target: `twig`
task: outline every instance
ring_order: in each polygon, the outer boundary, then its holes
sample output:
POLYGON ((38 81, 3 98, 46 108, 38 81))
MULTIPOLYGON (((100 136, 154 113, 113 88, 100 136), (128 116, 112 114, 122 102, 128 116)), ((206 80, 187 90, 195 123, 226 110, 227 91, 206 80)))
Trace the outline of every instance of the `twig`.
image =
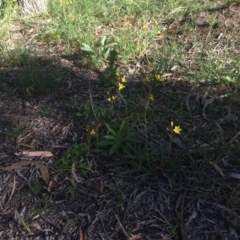
POLYGON ((10 202, 15 191, 16 185, 15 176, 14 174, 13 186, 10 196, 6 204, 6 206, 3 212, 5 212, 8 206, 8 205, 10 202))
POLYGON ((127 238, 130 239, 130 236, 128 236, 127 232, 126 232, 121 223, 117 215, 115 213, 114 215, 118 222, 120 226, 120 227, 127 238))

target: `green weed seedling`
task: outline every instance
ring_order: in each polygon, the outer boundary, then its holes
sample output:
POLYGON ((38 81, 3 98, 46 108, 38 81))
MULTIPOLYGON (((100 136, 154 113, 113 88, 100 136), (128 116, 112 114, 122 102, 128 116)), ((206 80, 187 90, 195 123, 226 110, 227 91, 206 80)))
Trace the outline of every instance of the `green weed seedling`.
POLYGON ((36 58, 34 54, 28 50, 23 49, 19 53, 19 58, 18 60, 22 70, 21 70, 19 75, 19 79, 17 82, 20 91, 27 97, 32 97, 36 95, 45 94, 49 92, 55 85, 56 81, 55 77, 47 72, 44 65, 51 63, 53 61, 50 59, 46 59, 36 58))
POLYGON ((81 49, 81 50, 88 53, 96 55, 97 58, 102 59, 107 59, 110 53, 113 49, 113 47, 117 45, 115 42, 110 42, 108 36, 104 36, 100 41, 101 42, 97 42, 95 48, 96 50, 93 49, 89 44, 83 43, 81 49))
POLYGON ((43 184, 40 178, 37 178, 32 181, 31 182, 31 186, 30 184, 31 190, 35 195, 39 195, 43 186, 43 184))
POLYGON ((91 169, 88 163, 86 162, 81 162, 82 158, 84 158, 88 153, 88 146, 84 143, 80 144, 76 144, 68 148, 64 156, 59 160, 58 165, 61 170, 66 171, 70 171, 72 167, 73 163, 74 164, 77 171, 81 171, 84 174, 88 173, 91 169))
MULTIPOLYGON (((108 37, 106 36, 105 36, 101 39, 100 44, 97 45, 99 54, 98 54, 101 58, 105 59, 110 58, 109 61, 111 61, 111 57, 115 57, 112 55, 114 54, 110 52, 113 51, 115 46, 118 44, 114 42, 110 42, 108 37)), ((114 62, 114 59, 113 60, 114 62)))
POLYGON ((112 110, 104 106, 92 106, 91 101, 87 100, 89 101, 86 101, 80 105, 81 111, 76 113, 76 116, 82 119, 90 121, 91 120, 96 120, 96 118, 99 119, 106 121, 110 121, 112 119, 114 112, 113 114, 112 110))
POLYGON ((70 201, 74 198, 77 188, 77 184, 74 184, 70 186, 68 192, 66 194, 66 201, 70 201))
POLYGON ((40 114, 42 117, 49 116, 55 117, 53 116, 57 115, 54 113, 54 109, 52 107, 48 106, 46 108, 45 106, 42 110, 41 108, 40 114))
POLYGON ((105 83, 103 84, 107 87, 113 86, 114 84, 115 75, 117 70, 117 66, 114 64, 117 59, 118 53, 113 47, 117 44, 115 43, 108 43, 108 39, 106 35, 101 39, 100 43, 97 43, 96 47, 96 51, 87 44, 85 43, 82 44, 81 50, 91 55, 95 55, 96 59, 100 59, 107 60, 108 64, 108 65, 102 73, 101 80, 105 83))
POLYGON ((227 5, 239 5, 240 4, 240 0, 226 0, 227 5))
POLYGON ((125 203, 126 203, 127 199, 126 200, 126 196, 121 194, 122 195, 117 196, 114 200, 116 207, 120 207, 121 206, 125 203))
POLYGON ((136 133, 134 132, 127 132, 126 126, 126 122, 124 121, 123 121, 120 126, 118 131, 113 130, 113 128, 111 128, 109 124, 106 123, 106 126, 109 132, 109 134, 104 136, 99 142, 99 146, 102 147, 110 147, 109 153, 110 155, 114 155, 118 157, 121 157, 124 152, 132 151, 130 147, 129 149, 129 145, 134 144, 135 140, 136 133))
POLYGON ((20 134, 24 132, 24 128, 19 126, 16 126, 10 129, 5 132, 2 133, 12 140, 16 139, 20 134))
POLYGON ((114 86, 115 82, 115 77, 117 70, 117 66, 114 64, 117 59, 118 54, 116 50, 115 51, 114 49, 109 52, 109 55, 107 59, 108 61, 108 65, 102 73, 101 79, 106 87, 114 86))

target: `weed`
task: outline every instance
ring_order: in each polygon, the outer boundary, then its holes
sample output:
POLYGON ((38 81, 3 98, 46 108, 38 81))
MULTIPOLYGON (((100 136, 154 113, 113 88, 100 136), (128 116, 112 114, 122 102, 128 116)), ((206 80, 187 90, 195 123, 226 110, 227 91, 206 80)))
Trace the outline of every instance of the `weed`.
MULTIPOLYGON (((107 122, 111 120, 112 119, 114 114, 113 111, 105 106, 96 106, 92 107, 91 103, 92 102, 88 100, 86 101, 80 105, 80 107, 81 111, 76 112, 76 116, 82 119, 89 121, 96 119, 96 118, 100 120, 107 121, 107 122)), ((77 105, 79 104, 77 103, 76 103, 77 105)))
POLYGON ((31 181, 31 185, 30 188, 31 186, 31 191, 36 195, 38 195, 40 193, 43 186, 43 184, 39 178, 37 178, 31 181))
POLYGON ((240 4, 240 0, 226 0, 226 3, 229 5, 236 5, 240 4))
POLYGON ((122 206, 126 201, 127 201, 126 196, 122 195, 118 195, 120 196, 117 196, 114 200, 116 207, 122 206))
POLYGON ((110 155, 114 155, 118 157, 122 156, 122 154, 131 151, 131 145, 134 144, 136 135, 136 133, 132 131, 128 132, 127 131, 126 126, 126 122, 124 121, 120 124, 119 130, 115 131, 109 124, 106 124, 109 134, 104 136, 101 140, 100 138, 99 145, 101 147, 105 147, 110 148, 109 153, 110 155))
POLYGON ((13 140, 15 140, 19 135, 20 134, 24 132, 24 128, 19 126, 16 126, 12 128, 11 129, 4 132, 2 133, 5 135, 10 139, 13 140))
POLYGON ((163 219, 159 218, 155 216, 154 216, 156 219, 164 223, 165 224, 165 228, 168 232, 170 237, 172 237, 176 236, 178 227, 180 227, 176 224, 178 223, 173 224, 163 216, 162 215, 163 219))
MULTIPOLYGON (((102 74, 101 79, 106 87, 110 87, 116 85, 115 79, 117 68, 118 67, 114 64, 117 59, 117 57, 118 53, 114 50, 110 50, 110 52, 108 54, 108 65, 105 69, 102 74)), ((123 89, 121 88, 123 87, 119 86, 119 90, 123 89)), ((120 84, 122 83, 117 83, 120 84)))
POLYGON ((69 187, 71 188, 69 188, 67 193, 66 194, 66 201, 71 201, 74 197, 76 192, 77 186, 78 185, 74 184, 69 187))
POLYGON ((35 57, 28 51, 24 50, 19 56, 19 60, 23 70, 20 73, 19 81, 17 83, 20 89, 20 90, 25 96, 30 97, 40 94, 45 94, 49 92, 56 84, 57 83, 54 77, 49 74, 50 73, 46 72, 46 69, 41 66, 41 61, 37 61, 35 57))
POLYGON ((49 106, 45 107, 40 110, 40 115, 43 117, 47 116, 51 116, 54 117, 56 115, 53 108, 49 106))
POLYGON ((84 174, 88 173, 91 169, 88 163, 82 162, 84 157, 86 157, 88 153, 88 147, 86 144, 82 143, 83 144, 76 144, 68 148, 66 152, 62 158, 58 161, 58 166, 61 170, 66 171, 68 171, 72 169, 73 166, 76 169, 74 170, 80 171, 84 174))

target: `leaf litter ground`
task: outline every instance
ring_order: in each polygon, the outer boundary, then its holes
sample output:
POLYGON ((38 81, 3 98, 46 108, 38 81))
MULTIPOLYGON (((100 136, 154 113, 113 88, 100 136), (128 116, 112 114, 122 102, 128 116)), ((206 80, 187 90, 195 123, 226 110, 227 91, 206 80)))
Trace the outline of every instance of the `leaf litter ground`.
MULTIPOLYGON (((239 181, 240 177, 239 164, 239 90, 237 85, 222 83, 212 87, 205 81, 200 81, 197 87, 185 81, 189 77, 185 66, 169 66, 169 71, 161 87, 153 90, 156 104, 153 108, 155 114, 154 123, 163 133, 169 124, 169 118, 174 117, 184 130, 180 136, 174 138, 168 162, 147 174, 143 171, 134 170, 125 163, 117 162, 108 157, 97 158, 94 152, 86 159, 81 160, 95 163, 91 171, 84 175, 77 172, 72 165, 70 171, 66 173, 58 168, 56 163, 63 155, 67 148, 86 139, 85 123, 74 115, 83 109, 72 102, 84 102, 89 96, 89 78, 93 102, 105 102, 105 89, 99 79, 100 72, 82 67, 77 54, 62 55, 64 48, 60 45, 53 45, 47 48, 37 41, 34 46, 43 56, 47 52, 61 57, 56 64, 44 65, 53 72, 61 73, 63 80, 57 89, 46 95, 29 99, 22 97, 15 91, 9 91, 7 86, 17 78, 21 67, 7 71, 8 65, 1 66, 1 78, 6 87, 0 97, 0 151, 0 186, 1 206, 0 217, 0 239, 7 239, 153 239, 238 239, 240 235, 239 229, 240 196, 239 181), (13 154, 23 150, 36 151, 48 151, 55 156, 48 158, 42 155, 30 158, 23 155, 17 156, 13 154), (169 108, 169 102, 176 102, 176 98, 180 104, 182 111, 169 108), (50 106, 52 111, 44 117, 42 110, 50 106), (172 164, 173 160, 181 158, 179 164, 172 164)), ((209 51, 219 54, 224 51, 232 51, 233 55, 240 52, 239 33, 240 22, 239 17, 240 6, 233 6, 198 13, 183 21, 174 23, 176 27, 181 29, 187 21, 197 26, 197 35, 186 32, 176 36, 177 41, 186 51, 185 63, 192 62, 198 70, 197 51, 202 45, 209 51), (217 14, 217 22, 209 35, 210 26, 205 20, 211 14, 217 14), (233 33, 230 42, 227 35, 233 33), (192 38, 197 36, 197 41, 192 38)), ((33 32, 21 23, 16 23, 14 31, 17 40, 28 40, 33 32), (21 35, 25 30, 27 34, 21 35)), ((163 150, 168 148, 169 141, 165 134, 158 136, 150 130, 151 144, 155 144, 163 150)), ((128 87, 131 95, 137 88, 140 93, 143 86, 133 79, 128 87)), ((36 58, 36 63, 41 64, 41 59, 36 58)))

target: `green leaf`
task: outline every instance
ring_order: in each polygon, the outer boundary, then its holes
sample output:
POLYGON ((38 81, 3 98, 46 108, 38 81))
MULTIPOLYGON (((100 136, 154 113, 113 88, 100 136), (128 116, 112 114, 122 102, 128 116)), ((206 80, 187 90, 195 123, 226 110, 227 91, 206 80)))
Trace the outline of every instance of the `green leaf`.
POLYGON ((111 68, 113 68, 114 63, 117 59, 118 54, 116 50, 114 50, 114 49, 110 51, 109 54, 108 58, 109 62, 110 69, 111 68))
POLYGON ((83 43, 81 49, 82 50, 87 52, 94 53, 95 55, 95 51, 88 45, 89 44, 83 43))
POLYGON ((131 132, 127 134, 125 138, 125 140, 130 141, 134 141, 135 142, 136 133, 135 132, 131 132))
POLYGON ((109 131, 110 132, 115 136, 118 134, 111 128, 109 124, 105 123, 107 124, 105 124, 109 131))
POLYGON ((120 130, 120 132, 124 131, 126 122, 124 121, 123 121, 120 126, 119 132, 120 130))
POLYGON ((101 40, 101 45, 104 46, 106 45, 107 40, 107 36, 104 36, 101 40))
POLYGON ((103 137, 108 140, 112 140, 117 141, 118 140, 117 137, 116 137, 112 135, 107 135, 103 137))
POLYGON ((98 147, 99 146, 105 147, 104 146, 112 145, 114 143, 112 141, 102 140, 98 143, 98 147))
POLYGON ((109 154, 111 155, 114 154, 118 149, 119 151, 120 143, 119 141, 117 144, 116 142, 115 146, 114 144, 110 150, 109 154))

